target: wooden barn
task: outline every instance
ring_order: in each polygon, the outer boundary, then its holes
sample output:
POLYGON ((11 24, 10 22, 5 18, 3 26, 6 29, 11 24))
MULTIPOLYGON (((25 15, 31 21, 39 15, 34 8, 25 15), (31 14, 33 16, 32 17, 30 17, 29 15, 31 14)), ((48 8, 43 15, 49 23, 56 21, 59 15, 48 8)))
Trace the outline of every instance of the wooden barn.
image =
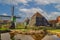
POLYGON ((29 22, 29 26, 48 26, 49 24, 46 18, 38 12, 36 12, 31 18, 29 22))

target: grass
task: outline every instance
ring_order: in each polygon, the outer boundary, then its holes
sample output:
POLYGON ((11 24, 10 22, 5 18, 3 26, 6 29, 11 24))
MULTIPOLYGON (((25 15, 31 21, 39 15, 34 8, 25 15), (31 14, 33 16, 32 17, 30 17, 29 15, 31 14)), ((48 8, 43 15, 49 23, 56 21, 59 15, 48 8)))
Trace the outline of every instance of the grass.
POLYGON ((8 30, 10 29, 4 28, 0 28, 0 30, 8 30))
POLYGON ((52 29, 54 30, 47 30, 54 33, 59 33, 60 31, 60 29, 54 29, 56 30, 52 29))
MULTIPOLYGON (((10 29, 12 30, 19 30, 24 31, 35 30, 42 30, 47 29, 48 31, 55 32, 60 32, 60 29, 58 29, 51 27, 30 27, 28 26, 26 30, 25 27, 23 24, 17 24, 16 27, 16 29, 10 29)), ((0 28, 0 30, 9 30, 9 29, 4 27, 5 28, 0 28)), ((4 26, 4 25, 3 24, 3 26, 4 26)))

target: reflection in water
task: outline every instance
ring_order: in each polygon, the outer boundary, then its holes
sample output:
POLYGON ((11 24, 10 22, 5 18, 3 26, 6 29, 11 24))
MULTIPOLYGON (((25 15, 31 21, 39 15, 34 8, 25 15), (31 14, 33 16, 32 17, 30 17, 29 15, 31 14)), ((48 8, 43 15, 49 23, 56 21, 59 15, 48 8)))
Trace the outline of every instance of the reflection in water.
MULTIPOLYGON (((18 34, 14 36, 14 39, 17 40, 34 40, 31 35, 26 35, 18 34)), ((47 35, 41 40, 60 40, 60 38, 55 35, 47 35)), ((4 33, 2 34, 1 35, 1 40, 12 40, 10 38, 10 34, 8 33, 4 33)))
POLYGON ((1 36, 1 40, 12 40, 10 38, 10 34, 8 33, 2 33, 1 36))
POLYGON ((47 35, 41 40, 60 40, 60 38, 55 35, 47 35))
MULTIPOLYGON (((35 40, 30 36, 32 35, 26 35, 18 34, 14 36, 14 39, 17 40, 35 40)), ((10 34, 8 33, 4 33, 2 34, 1 35, 1 40, 12 40, 10 38, 10 34)))
POLYGON ((15 40, 35 40, 30 36, 32 35, 26 35, 18 34, 14 36, 15 40))

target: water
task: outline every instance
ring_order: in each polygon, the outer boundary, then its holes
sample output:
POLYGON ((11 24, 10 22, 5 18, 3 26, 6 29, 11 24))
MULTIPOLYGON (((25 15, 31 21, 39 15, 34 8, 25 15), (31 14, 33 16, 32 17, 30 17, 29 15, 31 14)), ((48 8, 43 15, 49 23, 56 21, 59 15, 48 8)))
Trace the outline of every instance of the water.
POLYGON ((60 38, 55 35, 47 35, 41 40, 60 40, 60 38))
POLYGON ((17 35, 16 34, 14 38, 16 39, 14 40, 34 40, 31 35, 26 35, 18 34, 17 35))
MULTIPOLYGON (((14 39, 17 40, 34 40, 31 35, 26 35, 18 34, 14 36, 14 39)), ((60 38, 55 35, 47 35, 41 40, 60 40, 60 38)), ((4 33, 2 34, 1 35, 1 40, 12 40, 10 38, 10 34, 8 33, 4 33)))
POLYGON ((1 36, 1 40, 12 40, 10 38, 10 34, 8 33, 2 33, 1 36))
MULTIPOLYGON (((18 34, 14 36, 14 39, 17 40, 35 40, 30 36, 32 35, 26 35, 18 34)), ((4 33, 2 34, 1 35, 1 40, 12 40, 10 38, 10 34, 8 33, 4 33)))

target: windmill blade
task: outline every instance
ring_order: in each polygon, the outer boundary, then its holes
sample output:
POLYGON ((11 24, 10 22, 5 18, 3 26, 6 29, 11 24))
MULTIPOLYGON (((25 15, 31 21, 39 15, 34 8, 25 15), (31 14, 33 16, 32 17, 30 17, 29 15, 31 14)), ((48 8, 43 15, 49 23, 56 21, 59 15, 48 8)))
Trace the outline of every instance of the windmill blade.
POLYGON ((22 17, 20 17, 14 16, 14 7, 13 5, 11 10, 12 12, 11 17, 20 18, 22 17))
MULTIPOLYGON (((11 18, 11 16, 0 15, 0 17, 6 17, 11 18)), ((20 17, 19 17, 13 16, 17 18, 22 18, 20 17)))
POLYGON ((0 15, 0 17, 12 17, 10 16, 0 15))
POLYGON ((22 18, 20 17, 15 17, 18 18, 22 18))

